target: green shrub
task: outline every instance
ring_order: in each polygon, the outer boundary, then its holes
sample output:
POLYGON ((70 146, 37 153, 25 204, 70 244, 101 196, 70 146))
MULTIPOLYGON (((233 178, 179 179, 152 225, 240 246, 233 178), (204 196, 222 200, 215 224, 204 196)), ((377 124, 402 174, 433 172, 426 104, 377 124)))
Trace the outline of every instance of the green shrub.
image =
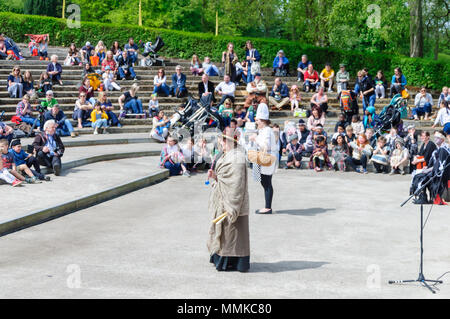
MULTIPOLYGON (((75 42, 78 46, 82 46, 87 41, 94 43, 99 40, 103 40, 108 47, 116 40, 123 44, 127 42, 129 37, 133 37, 136 41, 154 39, 158 34, 162 37, 166 45, 160 53, 165 56, 175 58, 190 59, 193 54, 197 54, 202 60, 207 55, 214 61, 220 61, 228 42, 234 43, 236 53, 241 61, 245 58, 245 43, 249 38, 237 37, 217 36, 210 34, 186 32, 161 29, 156 29, 127 25, 104 24, 91 22, 82 22, 80 29, 68 27, 65 20, 55 18, 7 13, 0 13, 1 31, 19 42, 27 42, 27 37, 23 36, 28 33, 50 33, 50 45, 68 46, 71 42, 75 42)), ((375 75, 379 69, 383 70, 387 78, 391 78, 395 67, 401 67, 410 85, 420 86, 424 85, 430 88, 439 89, 445 85, 449 85, 450 64, 446 62, 377 53, 366 53, 355 51, 346 51, 330 47, 326 48, 313 46, 284 40, 261 38, 250 38, 262 57, 261 65, 265 67, 271 67, 273 60, 279 49, 283 49, 290 61, 291 67, 291 73, 295 74, 297 64, 303 54, 307 54, 313 62, 317 70, 321 71, 326 61, 330 62, 337 72, 339 63, 345 63, 349 72, 355 77, 356 72, 364 67, 368 68, 371 74, 375 75)))

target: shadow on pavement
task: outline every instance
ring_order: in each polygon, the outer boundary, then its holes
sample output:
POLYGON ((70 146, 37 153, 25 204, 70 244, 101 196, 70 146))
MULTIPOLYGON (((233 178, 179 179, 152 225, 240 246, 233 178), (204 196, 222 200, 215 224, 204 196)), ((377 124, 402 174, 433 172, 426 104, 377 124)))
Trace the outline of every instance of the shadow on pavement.
POLYGON ((335 210, 334 208, 310 208, 308 209, 301 209, 281 210, 277 210, 276 209, 275 214, 285 214, 303 216, 314 216, 318 214, 325 213, 325 212, 335 210))
POLYGON ((281 272, 301 270, 318 268, 324 265, 329 264, 328 262, 322 262, 302 261, 298 261, 292 260, 294 261, 281 261, 273 263, 260 263, 256 262, 256 263, 251 262, 249 272, 265 272, 276 273, 281 272))

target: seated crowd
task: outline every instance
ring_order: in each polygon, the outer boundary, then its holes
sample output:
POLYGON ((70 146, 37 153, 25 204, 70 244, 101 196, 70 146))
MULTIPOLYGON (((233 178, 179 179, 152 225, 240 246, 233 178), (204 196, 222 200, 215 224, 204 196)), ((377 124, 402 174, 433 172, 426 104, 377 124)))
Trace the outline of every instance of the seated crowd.
MULTIPOLYGON (((222 67, 217 67, 207 56, 202 63, 197 55, 193 55, 189 69, 192 75, 202 77, 198 84, 198 98, 210 97, 209 101, 216 106, 226 125, 244 131, 247 124, 253 122, 259 104, 265 103, 274 110, 289 108, 293 114, 304 114, 297 125, 287 122, 283 131, 279 135, 280 153, 288 156, 287 168, 294 167, 300 168, 301 157, 310 156, 310 167, 318 171, 326 167, 344 170, 348 167, 367 173, 367 163, 373 162, 377 172, 386 172, 389 165, 393 172, 405 172, 407 168, 413 169, 425 156, 418 151, 418 139, 412 126, 404 130, 402 125, 392 128, 385 137, 375 133, 374 127, 377 117, 375 106, 376 99, 385 98, 389 86, 391 99, 397 94, 405 94, 406 78, 400 68, 396 68, 389 85, 381 69, 373 79, 367 68, 358 71, 356 83, 350 89, 350 76, 344 63, 339 65, 339 70, 336 74, 330 63, 326 63, 320 72, 315 70, 307 55, 303 55, 297 66, 297 83, 290 86, 283 82, 284 78, 290 76, 289 60, 280 49, 273 61, 272 75, 276 77, 273 84, 265 82, 260 64, 261 56, 250 40, 246 42, 245 59, 239 60, 231 42, 222 53, 222 67), (338 93, 337 97, 342 113, 333 133, 325 131, 330 100, 327 94, 334 90, 338 93), (244 104, 237 103, 238 88, 242 81, 246 85, 244 104), (313 92, 308 102, 302 97, 302 92, 313 92), (209 79, 219 75, 223 80, 216 84, 209 79), (362 102, 362 114, 359 115, 358 99, 362 102)), ((122 48, 116 40, 109 50, 101 40, 95 47, 88 42, 79 50, 73 42, 69 48, 63 66, 81 66, 82 71, 72 117, 78 128, 92 127, 93 134, 107 133, 110 126, 121 126, 120 119, 130 114, 138 118, 152 117, 153 126, 150 137, 162 142, 168 142, 161 165, 188 176, 191 167, 179 159, 194 154, 195 148, 202 150, 201 146, 190 143, 190 150, 183 150, 170 135, 171 120, 159 107, 158 97, 169 97, 182 98, 188 96, 187 78, 181 65, 177 65, 174 74, 166 76, 164 68, 160 68, 154 77, 151 98, 147 110, 138 95, 139 85, 135 82, 126 90, 122 86, 125 80, 138 80, 134 67, 138 60, 139 46, 130 38, 122 48), (121 91, 118 101, 118 116, 108 95, 109 91, 121 91)), ((38 85, 34 83, 31 72, 25 71, 23 75, 19 66, 15 66, 7 79, 7 90, 11 98, 21 99, 16 108, 16 118, 44 133, 49 122, 58 136, 77 136, 71 121, 66 117, 53 92, 55 83, 62 86, 63 67, 53 54, 46 69, 40 76, 38 85)), ((433 128, 439 125, 443 127, 443 134, 450 134, 450 117, 448 88, 444 86, 438 102, 439 111, 435 112, 432 95, 423 87, 415 97, 411 118, 418 120, 423 117, 434 121, 433 128)), ((8 37, 0 35, 0 59, 24 59, 16 44, 8 37)), ((10 127, 0 122, 1 139, 8 141, 8 145, 12 142, 10 127)), ((39 45, 39 54, 44 60, 47 55, 47 42, 43 47, 39 45)), ((37 150, 36 155, 40 161, 54 167, 53 159, 44 161, 37 150)), ((421 138, 424 144, 430 133, 424 132, 421 138)), ((206 163, 202 154, 200 163, 206 163)), ((29 161, 31 167, 37 161, 29 161)), ((275 124, 274 129, 280 131, 275 124)))

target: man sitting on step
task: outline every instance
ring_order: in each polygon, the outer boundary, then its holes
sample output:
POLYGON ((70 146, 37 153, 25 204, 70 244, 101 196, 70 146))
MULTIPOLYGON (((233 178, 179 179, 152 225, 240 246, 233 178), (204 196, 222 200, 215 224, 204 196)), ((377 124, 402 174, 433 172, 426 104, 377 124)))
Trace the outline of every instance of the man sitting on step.
POLYGON ((56 176, 60 175, 62 166, 61 161, 61 157, 63 156, 65 148, 63 143, 60 138, 56 133, 56 122, 53 120, 48 120, 44 125, 44 132, 37 135, 34 140, 33 146, 37 155, 37 159, 41 165, 43 165, 52 168, 56 176))
POLYGON ((287 85, 283 83, 282 82, 280 78, 276 78, 275 83, 270 93, 269 100, 269 105, 276 109, 281 110, 282 107, 286 105, 290 102, 289 95, 289 90, 287 85))
POLYGON ((259 73, 255 73, 253 82, 248 83, 246 89, 249 94, 246 98, 244 106, 246 109, 249 108, 252 103, 253 99, 257 100, 258 104, 263 103, 267 103, 267 97, 266 99, 267 91, 267 86, 264 80, 261 79, 261 74, 259 73))

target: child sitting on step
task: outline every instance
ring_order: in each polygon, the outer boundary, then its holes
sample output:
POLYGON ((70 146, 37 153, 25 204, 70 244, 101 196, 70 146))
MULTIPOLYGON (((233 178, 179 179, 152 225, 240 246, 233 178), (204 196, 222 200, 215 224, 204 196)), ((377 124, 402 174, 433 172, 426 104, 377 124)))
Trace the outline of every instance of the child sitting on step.
POLYGON ((158 94, 154 93, 151 95, 151 99, 149 102, 149 117, 151 118, 159 113, 159 103, 157 99, 157 95, 158 94))
POLYGON ((298 142, 298 138, 297 134, 294 134, 289 136, 289 142, 286 148, 287 156, 287 163, 285 168, 288 169, 292 167, 299 169, 301 168, 302 153, 303 149, 302 145, 298 142))
POLYGON ((39 86, 38 95, 41 97, 45 96, 46 92, 50 90, 52 90, 52 82, 49 75, 46 71, 45 71, 41 73, 39 81, 39 86))
MULTIPOLYGON (((22 184, 22 180, 19 180, 16 176, 12 175, 12 174, 8 168, 13 166, 14 164, 13 157, 9 156, 8 149, 8 141, 6 140, 0 140, 0 179, 13 186, 13 187, 18 186, 22 184)), ((24 179, 23 176, 22 179, 24 179)))
POLYGON ((359 115, 353 115, 352 117, 352 121, 351 125, 353 129, 354 134, 358 136, 359 134, 364 133, 364 127, 363 123, 360 119, 359 115))
POLYGON ((376 173, 388 173, 389 155, 389 151, 386 145, 386 139, 384 136, 380 136, 377 141, 377 144, 375 149, 372 154, 372 157, 370 161, 372 161, 376 171, 376 173))
POLYGON ((98 133, 98 129, 101 128, 103 129, 103 133, 107 134, 109 133, 105 130, 108 126, 107 119, 108 121, 108 116, 104 110, 102 110, 101 105, 99 101, 98 100, 95 104, 94 110, 91 113, 91 118, 92 126, 94 129, 93 135, 97 135, 98 133))

